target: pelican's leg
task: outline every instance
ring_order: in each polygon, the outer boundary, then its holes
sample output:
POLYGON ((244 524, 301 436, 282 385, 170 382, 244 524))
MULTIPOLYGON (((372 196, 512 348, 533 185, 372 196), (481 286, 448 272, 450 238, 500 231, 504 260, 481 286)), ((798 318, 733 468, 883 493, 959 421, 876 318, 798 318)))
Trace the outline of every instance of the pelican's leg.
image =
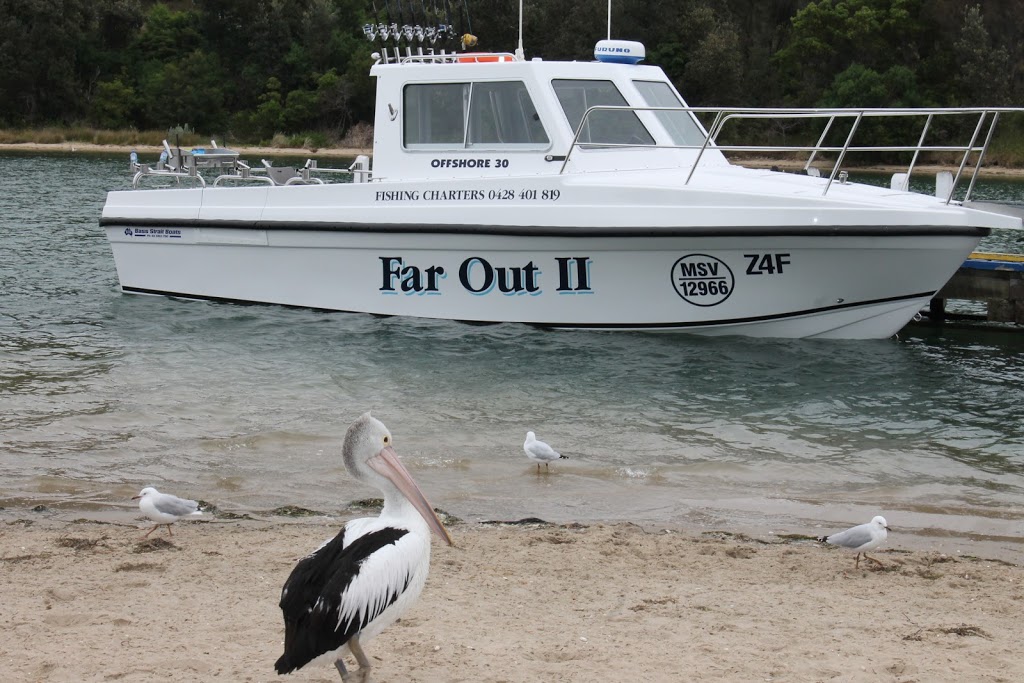
POLYGON ((371 664, 361 647, 359 643, 358 636, 353 636, 348 642, 349 648, 359 664, 361 669, 366 670, 371 669, 371 664))
POLYGON ((360 668, 355 672, 350 674, 345 665, 342 656, 336 660, 335 665, 339 672, 343 681, 347 683, 350 681, 362 683, 369 683, 371 664, 358 642, 358 637, 352 637, 347 644, 349 650, 356 659, 360 668))

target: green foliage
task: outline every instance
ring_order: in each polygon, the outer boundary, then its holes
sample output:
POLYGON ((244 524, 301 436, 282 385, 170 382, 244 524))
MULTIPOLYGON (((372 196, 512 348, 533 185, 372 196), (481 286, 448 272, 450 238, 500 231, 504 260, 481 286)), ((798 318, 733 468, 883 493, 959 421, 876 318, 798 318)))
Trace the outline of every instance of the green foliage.
POLYGON ((198 45, 201 37, 198 25, 199 17, 193 12, 173 11, 163 4, 159 2, 151 8, 134 45, 134 51, 141 60, 161 63, 176 60, 180 55, 184 45, 185 49, 198 45))
POLYGON ((860 64, 854 64, 835 77, 831 85, 824 94, 821 101, 823 106, 832 108, 899 107, 918 107, 926 104, 923 98, 918 92, 915 74, 909 68, 902 66, 894 66, 881 73, 860 64))
MULTIPOLYGON (((145 0, 0 0, 0 126, 71 126, 81 122, 105 128, 162 130, 186 120, 207 139, 212 136, 240 141, 272 140, 276 135, 321 146, 320 136, 336 142, 353 129, 352 139, 368 140, 363 123, 373 120, 375 84, 368 74, 373 49, 362 36, 361 25, 374 19, 367 0, 205 0, 154 2, 145 0)), ((661 65, 690 104, 766 106, 964 106, 1014 104, 1024 101, 1024 30, 1017 0, 774 0, 616 0, 612 5, 613 36, 642 41, 648 48, 648 63, 661 65)), ((607 29, 606 6, 593 0, 525 0, 524 44, 527 57, 588 60, 607 29)), ((517 43, 518 0, 469 0, 473 31, 481 38, 480 50, 512 51, 517 43)), ((1006 150, 1014 146, 1010 138, 998 141, 1006 150)), ((457 12, 457 28, 466 21, 457 12)))
POLYGON ((83 108, 86 86, 79 71, 79 55, 85 48, 85 37, 96 30, 95 6, 88 0, 65 0, 61 2, 44 2, 36 0, 1 0, 0 6, 0 119, 9 123, 67 122, 77 117, 83 108))
POLYGON ((1000 124, 986 158, 986 162, 994 165, 1013 166, 1020 167, 1024 166, 1024 116, 1016 114, 1006 116, 1000 120, 1000 124))
POLYGON ((197 127, 206 130, 215 130, 222 126, 225 118, 223 108, 225 95, 223 85, 228 76, 221 67, 217 55, 196 49, 162 65, 152 63, 140 82, 141 119, 146 126, 167 125, 175 121, 192 120, 197 127))
POLYGON ((294 131, 307 129, 316 119, 316 113, 317 96, 315 92, 298 88, 288 93, 281 116, 281 123, 284 130, 294 131))
POLYGON ((912 69, 920 62, 922 53, 928 49, 928 30, 921 10, 923 0, 820 0, 809 4, 793 16, 789 43, 775 54, 774 61, 782 73, 783 87, 793 101, 817 102, 835 77, 855 63, 881 73, 898 64, 912 69))
POLYGON ((690 53, 683 73, 684 81, 690 88, 696 101, 716 102, 722 104, 745 104, 740 98, 742 75, 740 37, 734 26, 709 6, 698 6, 686 15, 686 24, 691 27, 690 53))
POLYGON ((1006 47, 995 45, 984 25, 980 6, 967 7, 963 16, 964 21, 960 35, 952 47, 958 66, 955 76, 961 106, 979 105, 1005 106, 1010 104, 1010 89, 1013 73, 1009 51, 1006 47))
POLYGON ((97 84, 91 103, 88 117, 90 122, 97 127, 115 129, 128 127, 131 123, 131 115, 135 99, 135 91, 119 77, 111 81, 105 81, 97 84))

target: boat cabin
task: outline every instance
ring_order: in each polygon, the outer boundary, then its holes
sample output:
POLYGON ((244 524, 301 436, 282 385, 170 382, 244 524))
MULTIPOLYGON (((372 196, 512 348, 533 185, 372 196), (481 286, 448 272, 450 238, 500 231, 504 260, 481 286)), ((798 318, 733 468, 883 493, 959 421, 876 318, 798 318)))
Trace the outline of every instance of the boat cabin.
MULTIPOLYGON (((540 59, 518 60, 511 54, 460 54, 414 56, 401 61, 377 62, 370 71, 377 79, 373 161, 374 180, 559 174, 575 139, 577 147, 570 156, 568 168, 576 172, 690 166, 696 159, 707 135, 703 130, 660 67, 618 62, 606 55, 593 62, 548 62, 540 59), (596 109, 592 107, 634 107, 640 110, 596 109)), ((706 150, 700 160, 704 164, 727 163, 719 151, 706 150)))

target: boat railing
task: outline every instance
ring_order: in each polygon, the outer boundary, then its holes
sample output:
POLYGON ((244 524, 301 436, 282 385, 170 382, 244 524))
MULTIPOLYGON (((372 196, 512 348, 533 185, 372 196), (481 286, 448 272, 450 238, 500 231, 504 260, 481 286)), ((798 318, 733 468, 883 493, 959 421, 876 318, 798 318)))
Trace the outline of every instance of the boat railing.
POLYGON ((142 178, 147 177, 153 177, 172 178, 180 185, 182 180, 187 180, 206 188, 206 181, 194 166, 188 167, 183 171, 173 169, 169 169, 163 166, 152 167, 148 165, 137 164, 133 164, 132 169, 134 172, 132 182, 132 188, 137 189, 142 178))
POLYGON ((375 53, 377 62, 405 64, 413 64, 422 63, 426 64, 443 63, 482 63, 513 62, 517 60, 514 54, 507 52, 442 52, 429 54, 412 54, 401 56, 396 60, 392 58, 387 60, 378 53, 375 53))
POLYGON ((195 161, 196 156, 184 155, 184 161, 179 164, 177 155, 152 167, 135 163, 131 166, 133 173, 132 188, 137 189, 143 178, 150 177, 175 179, 180 186, 182 180, 187 180, 206 188, 207 182, 201 173, 201 169, 215 169, 223 171, 212 180, 212 186, 217 187, 228 181, 261 183, 276 186, 327 184, 319 175, 335 175, 354 183, 368 182, 372 176, 368 155, 358 155, 352 165, 346 168, 320 167, 317 160, 310 157, 302 167, 278 167, 263 158, 261 167, 252 168, 247 162, 236 157, 224 160, 216 164, 203 165, 195 161))
POLYGON ((913 155, 900 184, 909 190, 909 181, 922 153, 957 154, 959 158, 956 172, 943 197, 948 205, 952 200, 957 186, 973 155, 977 155, 972 165, 971 178, 963 201, 969 200, 1001 113, 1024 113, 1024 108, 997 107, 985 108, 883 109, 788 109, 685 107, 653 107, 599 105, 588 108, 581 120, 568 152, 563 158, 559 174, 564 173, 573 151, 579 148, 664 148, 694 150, 698 151, 684 184, 689 184, 705 152, 711 148, 717 151, 765 154, 808 154, 802 168, 805 173, 812 173, 813 163, 821 154, 834 154, 835 158, 822 194, 827 195, 834 181, 845 182, 846 173, 841 167, 850 153, 905 153, 913 155), (687 113, 705 134, 700 144, 682 145, 589 142, 579 140, 591 116, 602 111, 618 111, 687 113), (719 139, 726 125, 746 120, 820 120, 823 128, 815 144, 751 145, 721 143, 719 139), (855 145, 857 131, 864 120, 915 117, 923 120, 916 144, 894 145, 855 145), (936 117, 966 117, 977 116, 977 120, 966 144, 937 144, 925 143, 936 117), (837 121, 849 121, 849 129, 841 143, 827 144, 826 140, 837 121), (711 124, 705 128, 696 115, 713 116, 711 124))

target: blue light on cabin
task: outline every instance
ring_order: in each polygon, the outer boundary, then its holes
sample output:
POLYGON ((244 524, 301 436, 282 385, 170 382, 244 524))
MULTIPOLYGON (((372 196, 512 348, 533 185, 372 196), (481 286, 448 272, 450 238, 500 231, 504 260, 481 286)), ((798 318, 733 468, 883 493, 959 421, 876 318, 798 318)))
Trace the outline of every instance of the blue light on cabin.
POLYGON ((645 59, 645 48, 642 43, 631 41, 609 40, 602 40, 597 43, 594 50, 595 58, 599 61, 605 63, 630 64, 636 64, 645 59))

